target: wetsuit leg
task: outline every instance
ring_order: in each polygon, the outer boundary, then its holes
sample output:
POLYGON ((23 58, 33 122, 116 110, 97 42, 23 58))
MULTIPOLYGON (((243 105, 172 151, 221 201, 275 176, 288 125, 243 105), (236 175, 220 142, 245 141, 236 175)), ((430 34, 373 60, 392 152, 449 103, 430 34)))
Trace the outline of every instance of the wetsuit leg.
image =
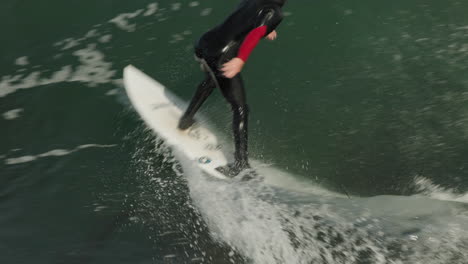
POLYGON ((190 104, 181 118, 178 125, 178 128, 184 130, 190 127, 194 122, 193 118, 196 113, 209 96, 213 91, 216 86, 215 82, 208 72, 205 78, 200 84, 191 100, 190 104))
POLYGON ((222 77, 218 77, 218 82, 223 95, 230 104, 233 112, 233 131, 235 143, 235 166, 239 169, 243 169, 249 167, 248 158, 248 114, 249 110, 246 101, 245 91, 242 78, 240 74, 230 79, 222 77))

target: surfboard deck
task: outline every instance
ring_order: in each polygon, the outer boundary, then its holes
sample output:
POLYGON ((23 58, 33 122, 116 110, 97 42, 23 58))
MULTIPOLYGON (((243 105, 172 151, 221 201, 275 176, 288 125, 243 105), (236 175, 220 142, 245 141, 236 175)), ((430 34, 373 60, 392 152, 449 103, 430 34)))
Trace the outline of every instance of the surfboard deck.
POLYGON ((183 113, 182 109, 181 100, 162 85, 133 66, 131 65, 124 68, 124 85, 128 96, 135 109, 148 126, 170 147, 176 150, 194 163, 203 171, 214 177, 221 179, 228 179, 225 175, 216 170, 217 167, 226 165, 228 161, 216 136, 210 129, 202 124, 197 123, 189 129, 182 131, 177 128, 178 122, 183 113))

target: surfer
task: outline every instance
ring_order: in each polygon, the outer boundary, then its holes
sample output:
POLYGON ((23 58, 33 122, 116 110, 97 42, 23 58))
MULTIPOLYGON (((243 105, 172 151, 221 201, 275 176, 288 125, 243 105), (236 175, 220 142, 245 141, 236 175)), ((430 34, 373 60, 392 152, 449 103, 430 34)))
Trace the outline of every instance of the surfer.
POLYGON ((203 34, 195 45, 195 55, 206 75, 205 79, 200 83, 188 107, 179 122, 178 129, 185 130, 190 128, 194 122, 194 116, 204 102, 216 87, 220 89, 226 100, 230 103, 233 114, 233 130, 235 146, 235 162, 224 167, 217 168, 217 170, 228 176, 235 176, 245 169, 250 167, 248 160, 248 108, 243 81, 240 73, 251 52, 262 38, 273 40, 277 38, 276 28, 280 23, 283 17, 281 9, 286 0, 243 0, 234 12, 228 16, 224 22, 203 34))

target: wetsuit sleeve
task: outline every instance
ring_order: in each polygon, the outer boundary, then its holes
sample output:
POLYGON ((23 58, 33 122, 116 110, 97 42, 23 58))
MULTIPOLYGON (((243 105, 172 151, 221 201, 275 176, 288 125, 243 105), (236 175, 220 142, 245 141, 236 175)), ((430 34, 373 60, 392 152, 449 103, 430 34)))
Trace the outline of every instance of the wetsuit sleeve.
POLYGON ((278 26, 282 19, 282 14, 280 8, 273 8, 269 7, 261 10, 255 23, 253 30, 248 33, 239 49, 237 57, 241 59, 245 62, 248 58, 253 50, 256 46, 260 40, 260 39, 269 34, 278 26))
POLYGON ((265 34, 267 30, 267 26, 260 26, 251 31, 246 37, 243 42, 239 49, 237 57, 241 59, 245 62, 248 58, 253 50, 260 40, 265 34))
POLYGON ((260 11, 255 24, 255 28, 263 26, 266 26, 267 28, 265 35, 269 34, 276 29, 276 28, 281 22, 283 18, 282 12, 280 8, 278 7, 267 7, 269 8, 265 8, 260 11))

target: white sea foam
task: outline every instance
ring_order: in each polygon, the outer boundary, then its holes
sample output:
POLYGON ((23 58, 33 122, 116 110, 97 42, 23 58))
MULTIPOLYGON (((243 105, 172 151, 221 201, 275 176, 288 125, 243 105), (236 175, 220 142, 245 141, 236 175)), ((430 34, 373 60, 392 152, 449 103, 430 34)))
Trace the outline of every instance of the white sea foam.
POLYGON ((181 41, 185 39, 184 38, 183 35, 179 34, 174 34, 170 37, 173 39, 169 40, 169 43, 176 43, 181 41))
MULTIPOLYGON (((232 248, 231 257, 237 252, 253 263, 265 264, 280 263, 302 264, 309 263, 341 263, 345 264, 366 263, 422 263, 431 264, 462 260, 468 257, 468 232, 463 229, 468 228, 468 216, 459 204, 445 201, 436 201, 423 197, 383 196, 364 198, 354 197, 350 199, 345 196, 334 193, 306 181, 299 181, 296 177, 274 167, 257 162, 252 164, 263 180, 242 181, 237 178, 230 180, 218 180, 204 174, 180 153, 173 151, 182 167, 183 174, 187 181, 193 203, 199 211, 207 225, 212 238, 232 248)), ((191 246, 196 247, 197 241, 192 241, 191 246)), ((161 181, 157 177, 153 182, 161 181)))
POLYGON ((74 69, 72 65, 68 65, 64 66, 59 70, 53 73, 51 77, 41 77, 41 71, 35 71, 30 73, 26 76, 19 74, 11 76, 8 75, 3 77, 0 82, 0 97, 4 97, 21 89, 26 89, 49 84, 64 82, 70 82, 77 81, 86 83, 89 86, 95 86, 99 84, 111 82, 117 71, 112 70, 112 64, 105 61, 104 58, 104 54, 98 50, 94 44, 90 44, 85 48, 74 51, 73 55, 77 57, 81 64, 74 69))
POLYGON ((64 149, 56 149, 48 151, 47 152, 35 155, 27 155, 19 157, 13 158, 8 158, 5 160, 5 164, 10 165, 11 165, 30 162, 41 158, 48 157, 58 157, 68 155, 83 149, 92 148, 109 148, 117 146, 115 145, 110 145, 90 144, 84 144, 86 145, 81 145, 76 147, 76 148, 70 150, 64 149))
POLYGON ((107 43, 111 41, 112 37, 112 35, 111 34, 108 34, 104 35, 99 38, 99 42, 103 43, 107 43))
POLYGON ((212 10, 212 8, 206 8, 202 10, 200 14, 202 16, 207 16, 211 14, 212 10))
MULTIPOLYGON (((158 3, 154 2, 149 4, 148 5, 146 9, 139 9, 133 12, 129 13, 123 13, 109 20, 109 22, 114 24, 119 28, 125 31, 130 32, 134 32, 136 29, 136 23, 133 23, 129 21, 141 15, 146 16, 151 16, 155 14, 156 14, 159 9, 159 7, 158 3)), ((174 3, 172 6, 174 7, 174 3)))
POLYGON ((189 7, 195 7, 199 6, 200 3, 197 1, 193 1, 189 3, 189 7))
POLYGON ((24 56, 22 57, 20 57, 15 60, 15 64, 19 66, 25 66, 29 64, 28 57, 24 56))
POLYGON ((182 166, 184 176, 187 180, 191 198, 206 222, 213 238, 232 247, 233 252, 237 252, 254 263, 340 263, 348 264, 363 263, 445 263, 454 259, 458 260, 468 257, 467 232, 462 229, 467 227, 468 216, 461 213, 464 209, 455 204, 442 201, 435 201, 422 197, 382 196, 367 198, 353 197, 349 199, 345 196, 334 193, 305 181, 299 181, 293 176, 274 167, 253 162, 253 166, 264 179, 244 182, 237 179, 225 181, 215 179, 204 174, 181 154, 175 151, 175 155, 182 166))
POLYGON ((86 33, 84 38, 93 38, 98 36, 99 34, 98 30, 96 29, 92 29, 86 33))
POLYGON ((150 16, 156 13, 158 9, 158 3, 150 3, 147 7, 147 9, 143 15, 146 16, 150 16))
POLYGON ((136 24, 134 23, 130 23, 129 20, 138 16, 144 11, 143 9, 139 9, 132 13, 126 13, 120 14, 114 18, 108 21, 112 23, 113 23, 119 28, 125 31, 130 32, 134 32, 136 29, 136 24))
POLYGON ((99 212, 103 210, 108 208, 108 206, 98 205, 100 206, 96 206, 94 209, 94 212, 99 212))
MULTIPOLYGON (((71 55, 76 56, 80 63, 77 67, 73 64, 65 65, 47 77, 43 76, 45 74, 40 70, 43 66, 38 64, 31 67, 34 71, 26 72, 25 68, 18 69, 15 74, 0 77, 0 97, 4 97, 20 90, 31 88, 43 85, 53 84, 63 82, 72 82, 77 81, 86 83, 89 86, 95 86, 105 83, 112 83, 117 72, 112 69, 112 64, 105 61, 105 57, 103 52, 99 50, 97 44, 109 43, 112 39, 112 34, 100 35, 99 27, 104 26, 98 23, 81 37, 70 37, 54 43, 53 45, 65 52, 50 56, 54 59, 60 59, 71 55), (83 48, 85 42, 92 42, 83 48)), ((164 11, 166 8, 160 8, 158 3, 149 3, 145 9, 139 9, 132 12, 120 14, 108 21, 110 23, 127 32, 132 32, 136 30, 136 22, 131 21, 139 16, 146 16, 159 15, 158 10, 164 11)), ((191 31, 187 30, 180 33, 173 34, 168 42, 175 43, 184 40, 186 36, 191 34, 191 31)), ((18 66, 25 66, 31 64, 27 56, 23 56, 16 59, 15 64, 18 66)), ((173 3, 169 6, 172 11, 178 11, 181 7, 182 3, 173 3)), ((206 8, 202 10, 202 15, 208 15, 212 9, 206 8)), ((200 5, 198 1, 189 2, 189 6, 194 7, 200 5)), ((168 18, 159 16, 158 20, 162 21, 168 18)))
POLYGON ((181 3, 172 3, 171 6, 171 10, 176 11, 180 10, 181 6, 181 3))
POLYGON ((84 39, 80 39, 68 38, 66 39, 56 43, 56 45, 64 46, 60 49, 64 50, 67 50, 78 46, 82 43, 79 42, 83 40, 84 39))
POLYGON ((13 109, 8 111, 4 113, 3 114, 4 119, 9 120, 13 120, 19 118, 21 113, 25 110, 21 108, 17 108, 19 109, 13 109))
POLYGON ((87 48, 75 51, 73 54, 78 57, 78 58, 81 63, 77 68, 74 74, 70 79, 70 81, 78 81, 85 82, 91 86, 95 86, 98 84, 107 83, 111 81, 116 72, 113 70, 111 70, 113 64, 104 61, 104 54, 96 49, 94 44, 90 44, 87 48))
POLYGON ((108 91, 107 90, 106 95, 111 96, 118 94, 119 90, 117 89, 113 89, 108 91))
MULTIPOLYGON (((236 180, 225 181, 215 180, 203 174, 189 162, 178 156, 187 177, 192 199, 207 223, 211 233, 214 238, 227 244, 254 263, 346 263, 424 263, 439 263, 438 261, 450 261, 455 253, 464 252, 468 247, 464 239, 468 238, 468 233, 464 230, 468 217, 460 213, 463 209, 454 204, 443 202, 435 202, 425 198, 383 196, 372 198, 355 198, 350 199, 337 196, 319 187, 307 187, 308 193, 286 190, 280 187, 271 187, 265 182, 244 182, 236 180)), ((279 181, 289 186, 289 179, 279 181)), ((275 173, 276 169, 270 167, 270 173, 275 173)), ((264 175, 267 179, 273 174, 264 175)))
POLYGON ((459 202, 468 203, 468 193, 458 193, 453 190, 448 188, 444 188, 439 185, 435 184, 430 180, 423 177, 419 176, 414 178, 414 183, 416 188, 419 193, 419 195, 423 195, 434 199, 446 201, 454 201, 459 202))

